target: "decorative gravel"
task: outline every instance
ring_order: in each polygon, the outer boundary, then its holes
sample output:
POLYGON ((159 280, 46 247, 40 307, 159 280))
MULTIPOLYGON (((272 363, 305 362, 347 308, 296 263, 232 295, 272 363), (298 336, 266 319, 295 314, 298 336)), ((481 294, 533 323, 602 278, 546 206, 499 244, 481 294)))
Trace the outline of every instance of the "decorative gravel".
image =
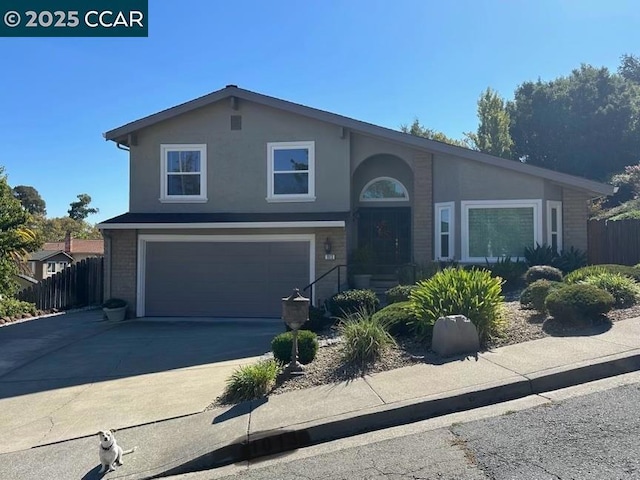
MULTIPOLYGON (((352 380, 365 374, 379 372, 412 365, 418 363, 437 363, 439 358, 424 345, 412 339, 400 338, 397 346, 389 349, 380 360, 363 368, 359 365, 346 364, 342 361, 340 340, 333 329, 319 335, 320 346, 314 361, 305 366, 306 375, 293 377, 281 376, 271 394, 277 394, 332 383, 352 380)), ((485 349, 491 349, 551 336, 564 336, 597 334, 609 329, 612 322, 640 316, 640 305, 624 309, 613 310, 601 321, 588 326, 582 324, 574 325, 556 322, 553 318, 540 314, 533 310, 521 309, 517 294, 506 295, 505 310, 507 326, 503 337, 491 340, 485 349)))

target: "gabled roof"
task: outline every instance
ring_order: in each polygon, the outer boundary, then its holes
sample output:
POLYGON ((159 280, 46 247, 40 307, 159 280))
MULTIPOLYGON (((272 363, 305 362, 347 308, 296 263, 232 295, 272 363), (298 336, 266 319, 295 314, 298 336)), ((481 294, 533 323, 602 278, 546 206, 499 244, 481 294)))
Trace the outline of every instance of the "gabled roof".
POLYGON ((64 250, 41 250, 34 252, 30 253, 29 257, 29 261, 43 261, 61 254, 67 257, 72 261, 74 259, 70 255, 64 252, 64 250))
POLYGON ((132 122, 104 133, 104 138, 129 147, 129 136, 139 130, 180 115, 212 104, 228 98, 242 99, 340 126, 361 134, 378 137, 394 142, 435 153, 455 156, 543 178, 575 188, 603 195, 610 195, 614 193, 613 186, 571 175, 489 155, 481 152, 401 132, 310 107, 242 89, 234 85, 229 85, 224 88, 203 96, 132 122))
MULTIPOLYGON (((90 240, 78 239, 73 238, 71 241, 70 253, 83 254, 104 254, 104 241, 99 239, 90 240)), ((41 250, 51 251, 56 250, 65 250, 66 246, 64 241, 60 242, 45 242, 41 250)))

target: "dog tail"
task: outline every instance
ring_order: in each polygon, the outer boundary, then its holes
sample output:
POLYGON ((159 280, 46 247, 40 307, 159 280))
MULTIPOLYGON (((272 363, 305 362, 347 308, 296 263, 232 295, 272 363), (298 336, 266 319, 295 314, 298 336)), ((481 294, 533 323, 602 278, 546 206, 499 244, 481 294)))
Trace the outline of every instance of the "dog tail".
POLYGON ((135 446, 132 448, 122 452, 123 455, 129 454, 135 452, 137 450, 137 446, 135 446))

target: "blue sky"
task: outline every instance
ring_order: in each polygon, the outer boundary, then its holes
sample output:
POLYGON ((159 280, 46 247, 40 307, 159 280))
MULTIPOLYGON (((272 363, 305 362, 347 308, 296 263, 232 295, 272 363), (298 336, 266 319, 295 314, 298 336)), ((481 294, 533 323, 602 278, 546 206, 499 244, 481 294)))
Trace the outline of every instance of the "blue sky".
POLYGON ((227 83, 395 129, 419 116, 421 123, 455 137, 477 127, 476 102, 481 91, 490 86, 509 99, 519 83, 539 78, 547 80, 566 74, 583 62, 615 70, 623 53, 640 54, 640 11, 634 1, 491 1, 373 0, 273 1, 149 0, 149 38, 0 38, 0 138, 3 148, 0 158, 12 185, 33 185, 45 199, 49 216, 63 216, 78 193, 89 193, 101 213, 88 218, 94 223, 128 211, 128 155, 102 139, 102 133, 133 120, 224 87, 227 83))

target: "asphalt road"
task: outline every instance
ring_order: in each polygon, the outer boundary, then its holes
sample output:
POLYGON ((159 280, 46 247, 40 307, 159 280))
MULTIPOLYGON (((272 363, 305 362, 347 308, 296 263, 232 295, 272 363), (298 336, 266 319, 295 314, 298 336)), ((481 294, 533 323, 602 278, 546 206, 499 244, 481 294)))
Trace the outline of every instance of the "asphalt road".
POLYGON ((371 440, 365 445, 334 449, 330 452, 293 461, 284 458, 267 466, 256 463, 232 476, 223 478, 292 480, 297 479, 413 480, 424 479, 453 480, 520 479, 529 480, 589 480, 640 479, 640 382, 629 385, 547 404, 529 409, 506 413, 495 417, 380 441, 371 440))

